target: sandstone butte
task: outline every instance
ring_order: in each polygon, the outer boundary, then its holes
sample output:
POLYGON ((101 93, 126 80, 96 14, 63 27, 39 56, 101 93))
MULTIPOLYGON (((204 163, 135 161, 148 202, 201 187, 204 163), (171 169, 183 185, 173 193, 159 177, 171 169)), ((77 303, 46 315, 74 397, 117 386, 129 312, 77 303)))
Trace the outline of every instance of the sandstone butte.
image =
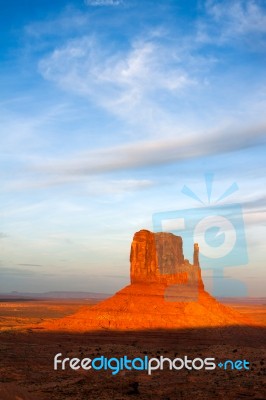
POLYGON ((130 273, 131 283, 116 293, 111 297, 94 306, 84 306, 73 315, 44 323, 43 328, 50 330, 71 330, 86 331, 98 329, 130 330, 149 329, 170 329, 200 327, 209 327, 247 324, 249 322, 239 313, 228 307, 221 304, 204 289, 199 262, 199 249, 197 244, 194 245, 194 251, 193 264, 184 258, 182 238, 169 233, 153 233, 147 230, 141 230, 135 234, 131 245, 130 262, 130 273))

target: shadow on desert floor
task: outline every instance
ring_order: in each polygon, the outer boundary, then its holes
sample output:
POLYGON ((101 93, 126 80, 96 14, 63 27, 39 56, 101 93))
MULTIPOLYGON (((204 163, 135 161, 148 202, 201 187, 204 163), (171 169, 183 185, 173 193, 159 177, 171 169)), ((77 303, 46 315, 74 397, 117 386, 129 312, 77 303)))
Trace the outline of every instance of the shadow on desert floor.
POLYGON ((0 370, 0 396, 2 390, 6 397, 0 400, 15 399, 14 393, 25 393, 20 395, 21 399, 55 400, 124 399, 138 398, 143 400, 152 399, 169 400, 198 398, 203 399, 229 399, 265 399, 264 387, 265 369, 265 350, 266 328, 251 326, 229 326, 221 328, 163 330, 121 331, 106 330, 82 333, 72 332, 50 332, 37 330, 5 331, 0 334, 1 361, 0 370), (151 358, 163 356, 172 359, 179 357, 201 358, 214 357, 217 362, 228 359, 237 360, 248 360, 250 364, 250 371, 225 371, 218 368, 212 371, 183 369, 179 371, 161 370, 148 375, 146 371, 122 371, 114 377, 110 371, 74 371, 70 369, 54 371, 53 366, 53 359, 58 352, 64 357, 92 358, 101 356, 118 358, 126 355, 130 358, 147 356, 151 358), (10 391, 12 397, 8 397, 8 391, 10 391))

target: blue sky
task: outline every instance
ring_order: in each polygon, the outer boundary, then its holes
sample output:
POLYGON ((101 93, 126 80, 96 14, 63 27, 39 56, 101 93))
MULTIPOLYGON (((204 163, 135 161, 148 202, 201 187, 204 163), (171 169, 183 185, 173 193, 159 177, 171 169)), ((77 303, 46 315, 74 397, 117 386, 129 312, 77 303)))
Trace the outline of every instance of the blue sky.
MULTIPOLYGON (((205 183, 206 174, 213 174, 213 192, 211 206, 235 181, 239 189, 218 203, 222 209, 236 203, 241 205, 249 260, 243 265, 232 265, 221 270, 203 268, 206 285, 211 290, 215 273, 219 282, 234 278, 246 285, 248 296, 262 296, 265 292, 265 191, 266 77, 265 73, 266 33, 266 6, 264 0, 193 1, 177 0, 153 1, 121 0, 39 1, 1 1, 0 76, 1 169, 0 216, 0 291, 78 290, 114 292, 129 281, 129 251, 133 233, 142 228, 153 230, 153 213, 182 210, 185 219, 190 218, 187 210, 199 208, 199 215, 208 202, 205 183), (194 191, 204 204, 182 193, 184 185, 194 191)), ((192 250, 185 241, 185 256, 191 260, 192 250)))

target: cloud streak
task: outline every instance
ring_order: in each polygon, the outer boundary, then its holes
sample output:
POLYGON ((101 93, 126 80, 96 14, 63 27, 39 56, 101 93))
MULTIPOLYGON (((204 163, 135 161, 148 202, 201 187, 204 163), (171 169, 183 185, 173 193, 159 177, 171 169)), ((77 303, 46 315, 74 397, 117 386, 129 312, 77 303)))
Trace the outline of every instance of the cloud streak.
POLYGON ((40 273, 38 270, 38 272, 34 270, 21 268, 11 267, 0 267, 0 272, 2 276, 9 276, 24 277, 28 277, 39 274, 40 273))
POLYGON ((27 264, 21 263, 23 264, 18 264, 19 266, 34 267, 42 267, 42 265, 40 264, 31 264, 25 263, 27 264))
POLYGON ((85 5, 90 6, 117 6, 123 3, 123 1, 121 0, 84 0, 85 5))
POLYGON ((78 154, 71 158, 62 160, 54 159, 49 159, 31 166, 30 168, 41 173, 55 174, 65 176, 81 176, 90 175, 128 169, 133 169, 179 162, 185 160, 193 159, 247 149, 262 144, 266 144, 266 123, 259 126, 246 128, 239 130, 233 128, 222 131, 210 132, 204 135, 196 134, 180 138, 172 138, 149 141, 136 142, 118 146, 100 149, 78 154))

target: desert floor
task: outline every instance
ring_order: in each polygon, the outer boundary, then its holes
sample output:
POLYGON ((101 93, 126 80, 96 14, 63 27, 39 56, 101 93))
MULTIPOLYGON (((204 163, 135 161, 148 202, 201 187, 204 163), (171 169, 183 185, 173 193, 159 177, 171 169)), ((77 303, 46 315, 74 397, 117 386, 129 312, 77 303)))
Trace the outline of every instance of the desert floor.
POLYGON ((47 332, 35 328, 38 323, 51 318, 56 318, 74 313, 81 306, 93 304, 93 301, 63 300, 51 300, 47 301, 0 301, 0 400, 48 400, 129 399, 133 398, 169 400, 184 399, 226 399, 230 400, 253 399, 266 399, 265 384, 266 363, 265 358, 266 328, 266 304, 234 303, 229 305, 250 317, 256 322, 256 326, 196 329, 168 331, 137 331, 121 332, 111 331, 89 332, 82 334, 67 332, 47 332), (146 371, 124 371, 113 376, 111 371, 53 370, 53 358, 56 353, 62 353, 64 357, 93 357, 102 355, 108 357, 120 357, 126 355, 131 358, 148 356, 153 357, 165 356, 173 359, 177 357, 214 357, 218 361, 245 359, 250 362, 250 370, 224 370, 218 368, 212 371, 199 370, 155 371, 149 376, 146 371))

